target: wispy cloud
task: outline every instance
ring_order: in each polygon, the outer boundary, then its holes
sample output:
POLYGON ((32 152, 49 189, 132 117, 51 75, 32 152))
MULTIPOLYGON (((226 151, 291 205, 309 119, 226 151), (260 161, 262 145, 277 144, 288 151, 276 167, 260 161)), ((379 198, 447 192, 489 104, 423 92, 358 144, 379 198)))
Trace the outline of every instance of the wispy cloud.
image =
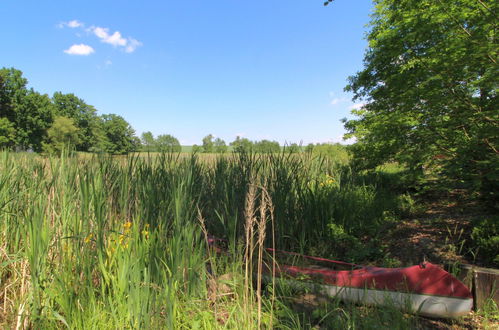
POLYGON ((119 31, 112 32, 111 34, 109 28, 93 26, 87 30, 92 33, 101 40, 101 42, 109 44, 115 47, 121 47, 125 52, 130 53, 134 52, 138 47, 142 45, 141 42, 131 37, 124 38, 119 31))
POLYGON ((110 44, 114 46, 126 46, 127 42, 127 40, 120 35, 122 34, 118 31, 116 31, 112 34, 109 34, 109 30, 108 28, 96 27, 91 27, 89 30, 95 34, 102 42, 110 44))
POLYGON ((358 110, 365 106, 367 104, 362 102, 360 103, 356 103, 350 106, 349 109, 352 110, 358 110))
POLYGON ((91 46, 83 44, 75 44, 66 50, 64 50, 64 53, 71 55, 79 55, 86 56, 91 54, 95 52, 95 51, 91 46))
POLYGON ((67 27, 71 28, 75 28, 84 27, 84 23, 81 22, 77 20, 73 20, 66 22, 62 22, 58 24, 58 27, 61 28, 67 27))
POLYGON ((134 52, 138 47, 142 46, 142 43, 136 39, 130 38, 128 39, 128 43, 125 49, 125 52, 130 53, 134 52))
MULTIPOLYGON (((57 25, 60 28, 64 28, 66 27, 74 29, 78 27, 81 31, 85 31, 92 34, 98 38, 102 42, 113 46, 121 49, 127 53, 132 53, 139 47, 143 45, 140 41, 132 37, 126 37, 122 35, 120 31, 116 31, 112 32, 109 28, 97 26, 91 26, 85 29, 85 23, 78 20, 70 20, 72 21, 62 22, 57 25)), ((73 45, 70 49, 63 51, 69 54, 74 54, 71 49, 76 45, 73 45)), ((91 52, 81 55, 86 55, 90 54, 94 52, 90 46, 86 46, 91 48, 92 50, 91 52)))
POLYGON ((330 103, 332 105, 336 105, 342 102, 345 102, 349 100, 346 98, 333 98, 330 103))
POLYGON ((344 97, 337 97, 335 92, 329 92, 329 96, 331 100, 330 103, 332 105, 336 105, 340 103, 342 103, 348 101, 348 98, 344 97))

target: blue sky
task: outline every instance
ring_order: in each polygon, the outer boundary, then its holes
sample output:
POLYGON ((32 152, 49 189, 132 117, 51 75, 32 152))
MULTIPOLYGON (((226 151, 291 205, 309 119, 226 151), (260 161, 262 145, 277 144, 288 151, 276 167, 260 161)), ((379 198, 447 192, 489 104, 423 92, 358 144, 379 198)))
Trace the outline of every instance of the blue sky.
POLYGON ((347 77, 362 69, 362 59, 367 43, 364 39, 373 2, 365 0, 337 0, 325 8, 322 0, 281 1, 271 0, 243 1, 239 0, 141 1, 59 1, 25 1, 3 0, 0 4, 0 66, 20 68, 34 89, 51 95, 56 91, 75 94, 97 108, 100 113, 115 113, 124 117, 135 129, 138 135, 145 131, 176 136, 185 145, 201 143, 202 137, 210 133, 230 142, 238 135, 254 140, 269 139, 281 142, 338 142, 344 132, 340 119, 348 116, 352 107, 351 96, 343 92, 347 77))

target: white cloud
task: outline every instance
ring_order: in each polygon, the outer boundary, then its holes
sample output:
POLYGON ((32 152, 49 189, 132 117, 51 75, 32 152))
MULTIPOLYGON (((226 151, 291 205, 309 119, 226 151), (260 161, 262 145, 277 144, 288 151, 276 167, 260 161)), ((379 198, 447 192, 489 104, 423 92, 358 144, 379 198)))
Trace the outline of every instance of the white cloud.
POLYGON ((103 41, 110 44, 114 46, 126 46, 127 44, 127 40, 122 37, 120 32, 116 31, 106 39, 103 39, 103 41))
POLYGON ((93 48, 90 46, 83 44, 73 44, 69 49, 65 50, 64 49, 64 53, 71 55, 81 55, 86 56, 91 54, 95 52, 93 48))
MULTIPOLYGON (((90 26, 89 28, 83 29, 85 25, 84 23, 77 20, 72 20, 67 22, 62 22, 57 25, 60 28, 68 27, 69 28, 79 28, 87 33, 91 33, 101 40, 101 42, 109 44, 115 47, 119 47, 127 53, 131 53, 135 51, 138 47, 143 46, 141 42, 131 37, 126 37, 122 35, 119 31, 115 31, 111 33, 109 28, 102 27, 96 26, 90 26)), ((65 52, 69 54, 75 54, 77 53, 70 52, 71 48, 65 51, 65 52)), ((93 52, 93 50, 89 53, 83 55, 87 55, 93 52)), ((81 36, 78 33, 77 36, 81 36)))
POLYGON ((87 30, 94 33, 98 38, 103 39, 108 37, 108 29, 103 28, 99 27, 91 27, 87 30))
POLYGON ((77 28, 85 26, 83 25, 85 24, 77 20, 71 20, 73 21, 63 22, 58 25, 59 28, 69 27, 70 28, 77 28))
POLYGON ((134 52, 136 48, 140 47, 142 44, 141 42, 135 39, 131 38, 128 39, 128 44, 125 49, 125 52, 130 53, 134 52))
POLYGON ((350 106, 349 109, 352 110, 358 110, 365 106, 367 104, 362 102, 360 103, 356 103, 350 106))
POLYGON ((106 60, 105 62, 105 66, 108 66, 112 65, 112 61, 110 60, 106 60))
POLYGON ((92 26, 87 30, 91 32, 101 40, 101 42, 107 43, 112 45, 115 47, 124 47, 125 52, 130 53, 134 52, 138 47, 143 44, 139 41, 130 37, 127 38, 123 37, 119 31, 116 31, 113 33, 111 35, 108 28, 98 27, 92 26))

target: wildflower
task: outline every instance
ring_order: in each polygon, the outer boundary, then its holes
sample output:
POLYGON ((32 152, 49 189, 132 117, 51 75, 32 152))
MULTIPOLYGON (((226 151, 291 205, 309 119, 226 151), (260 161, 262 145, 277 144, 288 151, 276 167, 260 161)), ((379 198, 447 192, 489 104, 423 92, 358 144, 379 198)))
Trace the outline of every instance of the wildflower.
POLYGON ((123 224, 123 226, 125 231, 129 231, 130 230, 132 226, 132 222, 129 221, 123 224))
POLYGON ((93 234, 91 233, 84 239, 84 243, 87 244, 90 242, 93 237, 93 234))

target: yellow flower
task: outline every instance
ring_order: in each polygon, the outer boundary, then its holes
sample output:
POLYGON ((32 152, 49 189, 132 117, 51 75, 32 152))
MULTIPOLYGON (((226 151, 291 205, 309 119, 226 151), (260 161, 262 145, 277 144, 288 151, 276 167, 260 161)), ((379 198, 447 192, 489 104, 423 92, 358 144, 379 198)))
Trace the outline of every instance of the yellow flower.
POLYGON ((130 230, 130 229, 132 226, 132 222, 128 221, 129 222, 124 223, 123 226, 125 230, 125 231, 130 230))
POLYGON ((91 233, 84 239, 84 243, 87 244, 90 242, 93 236, 93 234, 91 233))

